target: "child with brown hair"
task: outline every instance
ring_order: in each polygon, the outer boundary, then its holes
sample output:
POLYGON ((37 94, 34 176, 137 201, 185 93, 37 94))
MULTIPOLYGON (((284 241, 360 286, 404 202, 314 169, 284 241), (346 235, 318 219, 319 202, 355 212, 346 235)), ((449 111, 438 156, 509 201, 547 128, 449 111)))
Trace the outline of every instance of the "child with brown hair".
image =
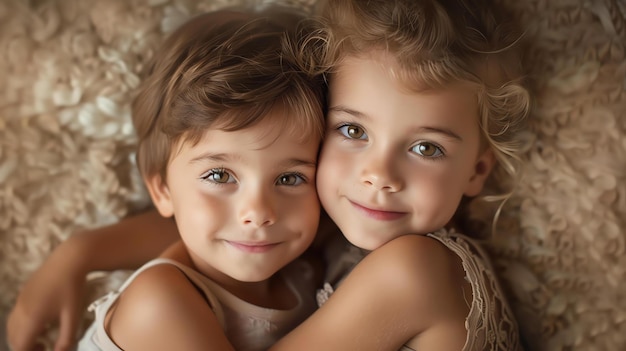
MULTIPOLYGON (((387 350, 516 350, 521 348, 516 323, 488 259, 478 242, 462 234, 454 214, 463 215, 462 199, 481 196, 484 184, 495 166, 515 178, 516 135, 528 111, 529 100, 514 47, 516 39, 484 2, 416 0, 333 0, 326 2, 321 14, 325 27, 313 35, 325 39, 333 68, 329 76, 329 101, 326 132, 319 159, 317 182, 319 196, 326 211, 353 246, 339 249, 330 255, 326 286, 318 296, 323 305, 308 319, 276 344, 272 349, 387 350)), ((71 251, 93 252, 85 242, 123 243, 138 239, 120 238, 127 222, 76 240, 71 251)), ((90 260, 86 269, 121 267, 119 263, 90 260)), ((77 271, 66 262, 48 270, 77 271)), ((129 221, 147 222, 152 215, 147 214, 129 221)), ((121 254, 117 262, 133 261, 130 257, 121 254)), ((34 302, 47 292, 28 300, 34 302)), ((156 248, 143 248, 144 254, 156 248)), ((23 309, 27 302, 18 302, 23 309)))
POLYGON ((302 34, 311 32, 299 23, 303 18, 292 11, 271 7, 262 11, 226 10, 200 15, 186 23, 169 37, 158 52, 133 104, 132 118, 138 137, 138 166, 156 209, 163 218, 174 218, 180 238, 157 258, 142 266, 120 288, 93 303, 96 319, 79 344, 78 350, 265 350, 315 310, 315 266, 299 258, 312 242, 318 227, 320 208, 314 183, 319 145, 324 127, 323 105, 324 93, 322 79, 298 45, 303 45, 302 34))

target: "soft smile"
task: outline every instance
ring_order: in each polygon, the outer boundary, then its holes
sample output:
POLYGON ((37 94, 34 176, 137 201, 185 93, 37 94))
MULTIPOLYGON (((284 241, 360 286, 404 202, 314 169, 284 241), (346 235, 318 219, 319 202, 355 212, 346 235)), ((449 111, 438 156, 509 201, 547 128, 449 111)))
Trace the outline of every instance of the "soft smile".
POLYGON ((365 207, 354 202, 349 200, 350 204, 355 208, 361 213, 368 217, 376 220, 389 221, 395 220, 401 218, 407 214, 404 212, 399 212, 378 210, 365 207))
POLYGON ((244 242, 230 241, 226 240, 226 243, 230 244, 233 247, 244 252, 249 253, 264 253, 274 248, 280 244, 278 243, 256 242, 244 242))

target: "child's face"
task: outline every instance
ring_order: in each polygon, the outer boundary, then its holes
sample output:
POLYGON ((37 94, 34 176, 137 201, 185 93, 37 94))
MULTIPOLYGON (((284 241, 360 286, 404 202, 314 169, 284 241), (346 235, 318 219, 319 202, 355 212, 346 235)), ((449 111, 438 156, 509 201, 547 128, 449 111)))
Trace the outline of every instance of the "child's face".
POLYGON ((276 126, 283 122, 275 118, 279 112, 275 111, 255 126, 242 130, 229 132, 213 129, 208 130, 198 144, 184 143, 180 149, 176 148, 168 166, 166 185, 157 180, 147 181, 154 201, 162 215, 174 215, 182 238, 197 268, 219 282, 229 284, 231 279, 250 282, 264 280, 296 258, 309 246, 314 238, 319 221, 320 207, 315 186, 316 162, 319 140, 301 141, 303 137, 276 126))
POLYGON ((444 90, 418 93, 408 91, 391 78, 389 71, 394 62, 382 55, 363 58, 348 57, 340 66, 331 80, 327 132, 321 152, 317 177, 318 190, 322 205, 349 241, 362 248, 372 250, 392 239, 407 234, 424 234, 444 227, 455 212, 463 195, 474 196, 478 194, 494 162, 491 150, 481 151, 476 98, 469 88, 460 84, 444 90))

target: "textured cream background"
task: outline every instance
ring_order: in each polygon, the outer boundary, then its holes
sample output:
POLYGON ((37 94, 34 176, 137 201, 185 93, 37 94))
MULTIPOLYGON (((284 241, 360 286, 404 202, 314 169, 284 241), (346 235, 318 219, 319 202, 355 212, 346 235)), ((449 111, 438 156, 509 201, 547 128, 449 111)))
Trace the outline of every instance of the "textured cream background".
MULTIPOLYGON (((626 10, 625 0, 500 0, 517 13, 531 42, 529 54, 532 86, 537 98, 530 121, 529 146, 524 155, 525 173, 518 192, 505 208, 491 249, 504 284, 511 295, 523 334, 533 350, 626 350, 626 181, 626 10)), ((195 13, 253 0, 39 0, 0 0, 0 324, 2 328, 19 286, 54 247, 77 229, 108 224, 149 203, 133 164, 134 139, 129 116, 129 101, 139 81, 137 74, 165 34, 195 13)), ((488 223, 487 211, 477 207, 476 218, 488 223)), ((289 1, 307 6, 314 1, 289 1)), ((0 351, 4 346, 4 335, 0 332, 0 351)))

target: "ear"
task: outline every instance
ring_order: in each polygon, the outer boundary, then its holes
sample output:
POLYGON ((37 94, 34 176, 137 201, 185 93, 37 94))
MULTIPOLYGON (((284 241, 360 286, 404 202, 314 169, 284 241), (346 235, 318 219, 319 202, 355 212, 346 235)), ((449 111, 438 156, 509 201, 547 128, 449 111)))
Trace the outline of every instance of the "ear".
POLYGON ((173 205, 168 186, 162 179, 161 175, 153 175, 144 179, 147 188, 150 194, 152 200, 159 213, 164 217, 170 217, 174 215, 173 205))
POLYGON ((478 157, 474 166, 474 172, 469 181, 466 189, 464 195, 471 197, 476 196, 482 191, 485 182, 492 170, 496 162, 495 156, 491 148, 486 148, 486 150, 478 157))

